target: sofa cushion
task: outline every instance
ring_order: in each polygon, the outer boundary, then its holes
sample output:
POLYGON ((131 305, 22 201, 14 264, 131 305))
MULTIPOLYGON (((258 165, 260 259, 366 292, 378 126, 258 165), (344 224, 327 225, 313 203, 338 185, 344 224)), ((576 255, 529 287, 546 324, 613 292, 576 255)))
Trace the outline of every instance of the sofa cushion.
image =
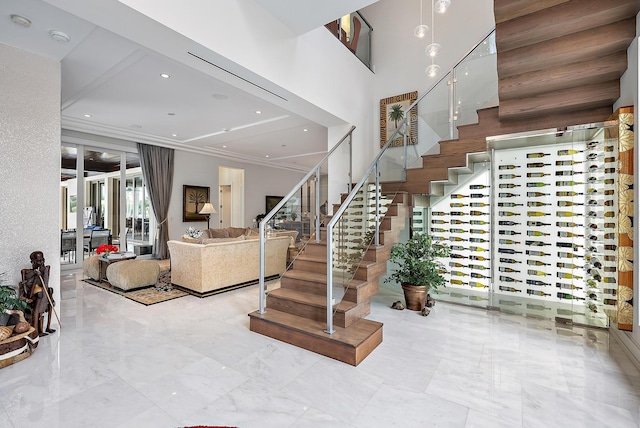
POLYGON ((228 238, 229 236, 228 229, 224 228, 222 229, 207 229, 209 239, 210 238, 228 238))
POLYGON ((186 235, 183 235, 181 239, 183 243, 184 242, 187 242, 192 243, 199 244, 203 243, 204 239, 206 239, 206 237, 204 233, 198 238, 193 238, 186 235))
POLYGON ((202 241, 202 244, 213 244, 222 242, 226 242, 241 241, 245 239, 244 235, 243 235, 233 238, 232 237, 226 238, 207 238, 202 241))
POLYGON ((226 229, 228 230, 228 236, 231 238, 237 238, 237 237, 245 235, 247 228, 230 227, 226 229))

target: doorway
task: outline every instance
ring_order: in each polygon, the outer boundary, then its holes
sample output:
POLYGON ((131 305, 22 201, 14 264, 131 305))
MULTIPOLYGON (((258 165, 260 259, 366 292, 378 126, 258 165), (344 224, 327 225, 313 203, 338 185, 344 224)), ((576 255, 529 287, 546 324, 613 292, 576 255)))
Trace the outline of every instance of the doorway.
POLYGON ((244 169, 234 168, 219 166, 219 198, 218 203, 219 223, 219 227, 245 227, 245 210, 244 203, 245 173, 244 169))
POLYGON ((219 216, 220 228, 224 228, 231 227, 232 187, 231 185, 219 185, 219 216))

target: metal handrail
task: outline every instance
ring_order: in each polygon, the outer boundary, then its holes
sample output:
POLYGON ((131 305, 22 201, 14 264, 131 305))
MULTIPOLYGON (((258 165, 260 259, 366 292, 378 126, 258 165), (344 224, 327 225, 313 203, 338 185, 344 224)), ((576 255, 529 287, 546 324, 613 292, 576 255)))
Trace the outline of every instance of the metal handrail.
MULTIPOLYGON (((278 204, 260 221, 259 228, 259 238, 260 242, 259 259, 259 277, 260 297, 259 314, 265 314, 265 296, 266 290, 264 286, 265 270, 265 227, 268 223, 275 215, 289 200, 298 190, 303 185, 314 175, 319 176, 321 167, 336 149, 342 145, 347 139, 351 142, 351 136, 356 127, 352 125, 349 130, 309 172, 298 182, 286 196, 282 198, 278 204)), ((319 203, 316 203, 315 221, 316 241, 320 240, 318 231, 320 226, 320 210, 319 203)), ((352 169, 352 162, 350 162, 349 181, 349 189, 351 185, 352 169)), ((316 192, 316 198, 319 198, 319 192, 316 192)))

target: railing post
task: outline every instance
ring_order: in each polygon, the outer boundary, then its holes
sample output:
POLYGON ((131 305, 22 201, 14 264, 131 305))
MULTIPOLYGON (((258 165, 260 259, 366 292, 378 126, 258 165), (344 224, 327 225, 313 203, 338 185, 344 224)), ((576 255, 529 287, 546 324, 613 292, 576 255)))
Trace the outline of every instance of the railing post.
POLYGON ((455 108, 454 110, 455 103, 454 99, 455 95, 454 87, 456 82, 455 73, 455 66, 451 71, 451 77, 449 91, 449 134, 449 139, 454 139, 455 123, 454 117, 455 115, 455 108))
POLYGON ((348 176, 349 180, 348 185, 348 193, 350 193, 352 189, 353 181, 353 163, 352 146, 353 148, 352 141, 352 134, 353 136, 352 132, 349 136, 349 171, 348 176))
POLYGON ((326 226, 327 258, 327 288, 326 292, 327 298, 326 307, 327 327, 324 332, 332 335, 335 331, 333 328, 333 309, 332 305, 333 297, 333 277, 332 273, 333 269, 332 246, 332 231, 333 227, 330 222, 326 226))
POLYGON ((264 218, 259 225, 259 241, 260 245, 259 252, 259 288, 260 292, 259 307, 259 313, 264 315, 265 311, 265 306, 266 294, 264 278, 265 268, 265 226, 264 218))
POLYGON ((405 118, 404 126, 403 141, 403 158, 404 156, 403 163, 403 180, 405 180, 406 182, 407 160, 408 145, 407 142, 407 122, 408 118, 405 118))
MULTIPOLYGON (((380 221, 379 214, 379 193, 380 195, 379 188, 379 162, 380 161, 376 162, 375 171, 375 224, 374 245, 379 247, 379 225, 380 221)), ((405 168, 406 170, 406 165, 405 168)))
POLYGON ((316 237, 315 238, 316 242, 320 242, 320 183, 320 169, 318 166, 316 169, 315 192, 315 233, 316 237))

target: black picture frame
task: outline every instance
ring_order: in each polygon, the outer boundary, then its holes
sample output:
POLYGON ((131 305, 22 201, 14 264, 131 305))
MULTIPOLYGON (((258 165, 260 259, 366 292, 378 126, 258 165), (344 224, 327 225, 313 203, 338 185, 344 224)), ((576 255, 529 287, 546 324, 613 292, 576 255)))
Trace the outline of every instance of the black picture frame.
POLYGON ((207 221, 207 214, 198 214, 198 211, 202 208, 205 203, 210 201, 210 188, 208 187, 191 185, 183 185, 183 222, 207 221))
POLYGON ((283 196, 278 196, 268 195, 266 196, 265 197, 265 214, 268 214, 283 198, 283 196))

